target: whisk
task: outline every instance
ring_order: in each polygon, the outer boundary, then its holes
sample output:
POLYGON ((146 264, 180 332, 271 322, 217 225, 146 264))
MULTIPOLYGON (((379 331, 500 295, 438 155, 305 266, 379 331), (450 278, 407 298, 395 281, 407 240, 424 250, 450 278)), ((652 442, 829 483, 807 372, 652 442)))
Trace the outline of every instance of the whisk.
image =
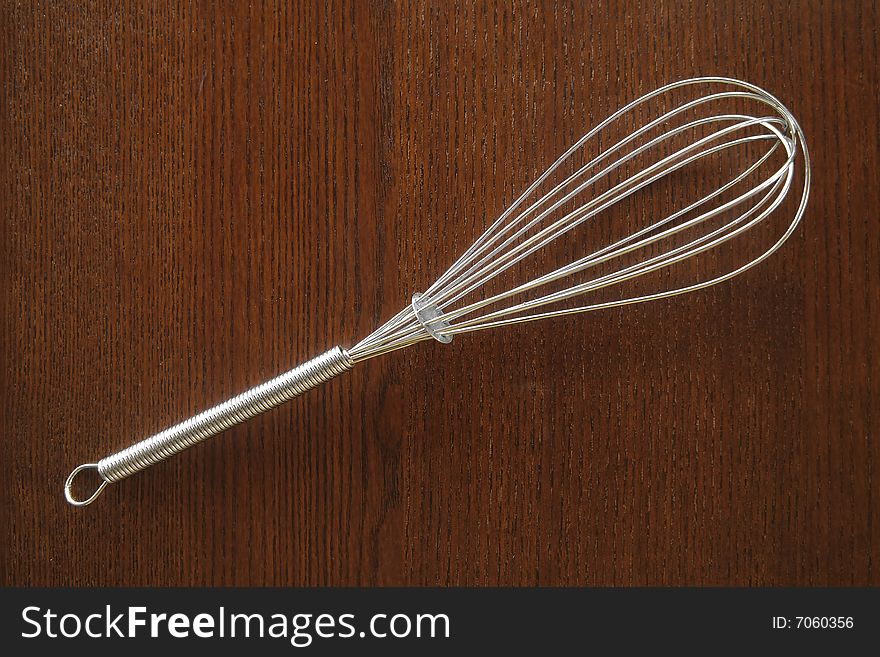
POLYGON ((71 472, 64 486, 66 500, 77 507, 91 504, 106 487, 297 396, 371 358, 427 340, 449 343, 458 334, 666 298, 706 288, 733 278, 772 255, 793 232, 804 214, 809 195, 810 162, 802 130, 788 109, 773 96, 755 85, 729 78, 703 77, 671 83, 628 103, 583 136, 529 186, 439 278, 378 329, 347 350, 337 346, 283 374, 180 423, 96 462, 80 465, 71 472), (794 182, 798 159, 803 161, 801 197, 790 221, 759 250, 747 236, 767 233, 768 220, 785 200, 794 182), (96 470, 100 485, 85 499, 76 498, 72 488, 78 473, 96 470), (653 281, 660 289, 639 289, 633 283, 653 281), (693 266, 698 256, 708 261, 708 267, 693 266), (696 279, 677 283, 681 271, 696 279), (707 183, 707 169, 721 182, 707 183), (524 271, 535 277, 517 283, 524 271), (746 260, 729 267, 735 255, 746 260), (705 273, 721 262, 724 270, 705 273), (733 255, 722 257, 722 247, 733 255))

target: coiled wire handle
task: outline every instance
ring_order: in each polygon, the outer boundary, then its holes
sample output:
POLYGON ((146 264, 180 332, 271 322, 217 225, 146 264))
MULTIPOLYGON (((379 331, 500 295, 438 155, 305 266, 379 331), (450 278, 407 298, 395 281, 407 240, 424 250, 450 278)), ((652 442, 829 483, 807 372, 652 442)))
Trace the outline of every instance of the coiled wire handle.
POLYGON ((354 361, 345 349, 337 346, 289 371, 163 431, 134 444, 95 463, 80 465, 71 472, 65 484, 64 490, 67 501, 74 506, 85 506, 94 501, 108 484, 116 482, 199 443, 229 428, 290 400, 352 368, 354 361), (73 483, 77 475, 86 470, 96 470, 103 481, 87 499, 76 499, 73 493, 73 483))

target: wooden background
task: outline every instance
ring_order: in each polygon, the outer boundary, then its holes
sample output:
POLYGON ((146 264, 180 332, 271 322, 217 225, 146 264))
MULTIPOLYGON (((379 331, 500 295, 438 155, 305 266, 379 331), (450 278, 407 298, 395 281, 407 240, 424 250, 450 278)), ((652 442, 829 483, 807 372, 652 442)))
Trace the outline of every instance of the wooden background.
POLYGON ((27 585, 880 585, 880 330, 880 224, 878 220, 878 4, 871 2, 680 2, 377 4, 218 2, 4 2, 2 13, 2 418, 2 583, 27 585), (728 285, 674 300, 460 338, 448 347, 429 342, 370 362, 301 399, 116 486, 86 510, 67 506, 61 484, 73 465, 99 458, 339 343, 351 345, 428 284, 567 144, 624 102, 669 81, 697 74, 725 74, 758 83, 785 101, 802 123, 814 158, 814 193, 802 228, 775 258, 728 285))

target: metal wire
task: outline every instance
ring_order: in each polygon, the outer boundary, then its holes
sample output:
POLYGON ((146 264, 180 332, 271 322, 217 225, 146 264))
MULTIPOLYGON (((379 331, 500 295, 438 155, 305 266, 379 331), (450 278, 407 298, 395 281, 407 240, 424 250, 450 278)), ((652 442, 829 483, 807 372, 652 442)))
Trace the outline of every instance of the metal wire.
POLYGON ((199 443, 229 428, 294 398, 352 368, 354 363, 343 348, 336 347, 281 375, 205 411, 193 417, 107 457, 95 464, 85 464, 75 469, 69 476, 65 486, 65 497, 74 506, 87 506, 99 495, 107 484, 118 481, 199 443), (95 469, 103 481, 87 499, 78 499, 73 492, 73 483, 78 473, 95 469))
POLYGON ((349 351, 355 363, 434 337, 448 339, 457 334, 670 297, 705 288, 733 278, 766 259, 786 241, 801 220, 807 204, 811 172, 809 156, 801 129, 789 110, 772 95, 754 85, 725 77, 692 78, 667 85, 626 105, 579 139, 548 169, 420 296, 421 307, 433 309, 431 325, 426 325, 409 306, 349 351), (529 258, 537 258, 554 241, 591 221, 598 221, 641 190, 690 167, 709 163, 714 156, 735 151, 740 160, 751 157, 746 167, 700 198, 673 208, 662 218, 652 219, 627 235, 532 279, 488 294, 489 283, 529 258), (743 235, 768 219, 786 198, 793 184, 798 156, 803 158, 802 188, 799 204, 783 233, 770 246, 744 264, 704 280, 651 293, 630 295, 570 307, 562 302, 660 271, 719 247, 743 235), (542 185, 566 164, 575 170, 544 194, 542 185), (667 112, 659 110, 675 90, 692 94, 667 112), (626 134, 605 149, 600 143, 630 121, 626 134), (764 109, 752 115, 718 108, 738 104, 764 109), (656 101, 653 118, 639 120, 650 108, 650 101, 656 101), (623 257, 644 254, 634 262, 623 257))

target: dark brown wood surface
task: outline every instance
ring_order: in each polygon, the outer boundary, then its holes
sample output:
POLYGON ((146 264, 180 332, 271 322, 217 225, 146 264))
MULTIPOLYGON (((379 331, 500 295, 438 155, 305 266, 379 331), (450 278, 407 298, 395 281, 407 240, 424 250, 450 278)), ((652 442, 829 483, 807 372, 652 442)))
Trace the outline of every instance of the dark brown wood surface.
POLYGON ((0 134, 2 197, 2 583, 33 585, 880 585, 880 209, 878 6, 873 2, 738 2, 470 3, 466 4, 171 2, 3 2, 0 134), (672 300, 422 345, 368 362, 323 388, 111 488, 91 508, 70 508, 61 487, 72 466, 102 457, 337 344, 352 345, 428 284, 565 146, 622 103, 671 80, 699 74, 733 75, 762 85, 787 103, 804 127, 814 159, 813 195, 803 226, 777 256, 728 285, 672 300))

